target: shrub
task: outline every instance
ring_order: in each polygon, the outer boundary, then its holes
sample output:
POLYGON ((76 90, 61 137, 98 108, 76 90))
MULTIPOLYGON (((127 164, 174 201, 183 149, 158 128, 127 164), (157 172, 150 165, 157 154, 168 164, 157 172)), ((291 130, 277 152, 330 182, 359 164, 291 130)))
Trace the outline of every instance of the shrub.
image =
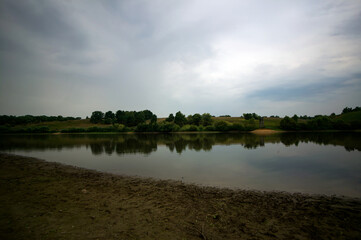
POLYGON ((245 121, 245 127, 244 127, 246 131, 251 131, 256 129, 256 123, 254 118, 250 118, 252 119, 245 121))
POLYGON ((198 127, 195 125, 185 125, 178 131, 198 131, 198 127))
POLYGON ((296 130, 297 128, 297 124, 295 120, 294 119, 287 116, 286 116, 281 120, 280 124, 280 128, 286 130, 296 130))
POLYGON ((68 128, 70 129, 65 129, 61 130, 61 133, 77 133, 86 132, 86 129, 82 128, 68 128))
POLYGON ((229 124, 225 121, 219 121, 215 123, 214 126, 216 131, 228 131, 229 127, 229 124))
POLYGON ((204 131, 215 131, 215 130, 214 126, 210 125, 205 127, 204 126, 204 131))
POLYGON ((40 126, 38 127, 34 127, 30 129, 30 132, 33 133, 49 133, 50 131, 49 127, 45 126, 40 126))
POLYGON ((117 130, 113 127, 108 127, 104 128, 98 127, 91 127, 87 129, 86 132, 114 132, 117 130))
POLYGON ((162 123, 158 125, 158 131, 163 132, 172 132, 179 131, 180 127, 177 124, 173 123, 166 122, 162 122, 162 123))
POLYGON ((0 133, 7 133, 11 132, 11 129, 9 127, 5 126, 0 126, 0 133))
POLYGON ((361 129, 361 121, 357 120, 359 121, 351 121, 351 123, 350 124, 352 129, 361 129))
POLYGON ((142 124, 138 124, 135 130, 137 132, 157 132, 158 130, 158 124, 154 123, 147 124, 143 123, 142 124))
POLYGON ((344 123, 346 122, 342 120, 338 120, 334 122, 333 123, 333 128, 339 130, 346 130, 351 128, 350 124, 344 123))
POLYGON ((233 124, 229 126, 229 130, 238 131, 243 131, 245 130, 244 126, 240 123, 233 123, 233 124))

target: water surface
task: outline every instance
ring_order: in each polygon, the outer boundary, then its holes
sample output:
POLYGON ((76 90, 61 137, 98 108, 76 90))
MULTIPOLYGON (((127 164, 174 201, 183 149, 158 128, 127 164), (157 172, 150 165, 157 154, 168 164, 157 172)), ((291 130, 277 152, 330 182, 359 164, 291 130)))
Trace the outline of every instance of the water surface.
POLYGON ((35 157, 43 159, 96 170, 125 175, 132 175, 162 179, 172 179, 204 185, 246 189, 283 191, 361 197, 361 133, 287 133, 262 136, 251 134, 218 134, 134 134, 100 135, 96 134, 52 135, 6 135, 0 136, 0 151, 35 157))

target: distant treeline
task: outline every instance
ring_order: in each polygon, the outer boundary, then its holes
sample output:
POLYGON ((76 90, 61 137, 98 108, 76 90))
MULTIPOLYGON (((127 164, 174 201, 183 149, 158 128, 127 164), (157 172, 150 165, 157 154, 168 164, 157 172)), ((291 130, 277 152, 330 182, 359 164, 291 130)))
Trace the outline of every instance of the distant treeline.
MULTIPOLYGON (((334 113, 329 116, 318 115, 310 119, 306 122, 298 122, 299 118, 296 114, 292 117, 285 116, 280 123, 280 128, 286 130, 348 130, 361 129, 361 119, 352 120, 347 122, 341 119, 336 118, 336 116, 334 113)), ((361 107, 356 107, 353 109, 347 107, 343 109, 342 114, 361 111, 361 107)))
POLYGON ((104 113, 101 111, 93 111, 90 120, 91 123, 96 123, 113 124, 115 123, 122 124, 129 127, 136 126, 149 120, 153 123, 157 121, 157 116, 150 111, 151 110, 135 111, 125 111, 119 110, 114 113, 111 111, 106 111, 108 112, 104 113))
POLYGON ((343 114, 351 112, 354 112, 361 111, 361 107, 357 107, 353 108, 345 107, 342 112, 343 114))
POLYGON ((44 116, 46 115, 38 116, 27 115, 23 116, 17 116, 9 115, 11 116, 5 115, 0 115, 0 125, 4 125, 6 124, 13 125, 17 125, 35 123, 48 122, 59 121, 78 120, 82 118, 78 117, 65 117, 58 115, 60 116, 44 116))
MULTIPOLYGON (((127 111, 119 110, 114 113, 110 111, 105 112, 99 111, 92 112, 89 122, 100 125, 95 127, 83 128, 51 129, 47 126, 31 126, 27 127, 25 124, 58 121, 77 120, 82 118, 55 116, 34 116, 30 115, 20 116, 10 116, 4 115, 0 116, 0 133, 47 133, 59 131, 66 133, 99 132, 157 132, 218 131, 226 132, 229 131, 251 131, 258 128, 258 122, 262 117, 255 113, 243 113, 243 120, 233 123, 219 119, 214 120, 213 116, 208 113, 201 114, 197 113, 186 117, 182 112, 172 113, 163 121, 159 121, 156 115, 149 110, 137 111, 127 111), (17 125, 25 125, 23 128, 13 127, 17 125)), ((347 107, 343 109, 342 114, 347 114, 347 122, 334 113, 328 116, 317 115, 314 117, 302 116, 284 117, 280 122, 279 128, 286 130, 346 130, 361 129, 361 119, 358 119, 357 114, 348 114, 349 113, 361 111, 360 107, 351 108, 347 107)), ((230 117, 230 115, 224 115, 221 117, 230 117)), ((271 116, 271 118, 280 118, 277 116, 271 116)))
MULTIPOLYGON (((253 118, 243 124, 238 123, 229 123, 225 121, 218 121, 214 123, 212 117, 209 113, 188 115, 187 118, 182 112, 178 111, 175 115, 172 112, 164 121, 157 123, 157 116, 149 110, 137 111, 125 111, 119 110, 115 113, 109 111, 105 113, 98 111, 94 111, 91 115, 90 121, 93 123, 98 123, 113 124, 113 131, 117 131, 122 132, 126 131, 149 132, 165 132, 188 131, 247 131, 256 129, 256 123, 253 118)), ((86 131, 88 130, 73 129, 69 129, 65 131, 77 132, 82 131, 86 131)))

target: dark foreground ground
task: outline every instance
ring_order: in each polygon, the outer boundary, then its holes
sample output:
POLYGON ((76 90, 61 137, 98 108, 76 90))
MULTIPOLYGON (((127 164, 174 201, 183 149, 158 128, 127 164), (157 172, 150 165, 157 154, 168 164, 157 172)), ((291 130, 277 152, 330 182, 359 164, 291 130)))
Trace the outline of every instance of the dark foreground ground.
POLYGON ((0 239, 181 239, 324 239, 361 239, 361 200, 331 197, 269 192, 241 191, 187 185, 179 182, 163 181, 118 176, 72 167, 31 158, 4 154, 0 154, 0 239))

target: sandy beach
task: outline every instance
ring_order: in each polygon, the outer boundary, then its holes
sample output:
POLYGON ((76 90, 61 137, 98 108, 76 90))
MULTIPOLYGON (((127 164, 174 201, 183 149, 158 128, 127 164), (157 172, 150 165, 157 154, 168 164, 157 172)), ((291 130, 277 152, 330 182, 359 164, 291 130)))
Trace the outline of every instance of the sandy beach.
POLYGON ((335 239, 361 239, 361 200, 343 197, 310 195, 275 192, 262 192, 224 189, 191 185, 180 182, 149 179, 115 175, 58 164, 32 158, 0 153, 0 239, 181 239, 335 239))

